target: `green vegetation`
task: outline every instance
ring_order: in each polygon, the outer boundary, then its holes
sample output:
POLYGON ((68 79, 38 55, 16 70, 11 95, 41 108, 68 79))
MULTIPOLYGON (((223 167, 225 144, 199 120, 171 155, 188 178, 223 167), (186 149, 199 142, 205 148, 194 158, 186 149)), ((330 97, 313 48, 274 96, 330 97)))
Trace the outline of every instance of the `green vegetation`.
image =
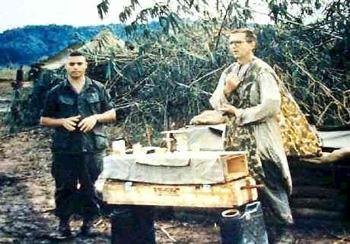
MULTIPOLYGON (((271 0, 269 4, 274 25, 247 24, 252 14, 251 8, 233 1, 220 10, 222 15, 214 18, 210 17, 193 22, 185 21, 181 18, 180 13, 172 12, 165 6, 156 5, 152 8, 147 9, 127 27, 128 40, 136 46, 134 51, 121 50, 117 51, 108 49, 99 53, 88 53, 90 65, 89 76, 105 83, 115 101, 125 137, 132 141, 136 141, 146 138, 146 128, 153 128, 154 133, 163 130, 180 127, 187 123, 192 117, 205 109, 209 109, 208 99, 216 84, 223 69, 233 61, 226 48, 225 37, 226 29, 248 26, 255 29, 259 40, 258 56, 274 66, 308 118, 311 123, 319 127, 332 126, 350 126, 350 88, 349 73, 350 61, 349 40, 350 34, 348 13, 350 8, 348 1, 334 1, 327 4, 316 1, 300 1, 293 3, 300 9, 299 14, 292 16, 290 9, 292 2, 271 0), (146 25, 148 18, 159 18, 161 30, 153 30, 146 25), (319 19, 306 23, 305 18, 322 9, 324 14, 319 19)), ((192 11, 195 7, 194 3, 204 1, 178 1, 179 6, 183 6, 192 11)), ((122 17, 127 20, 132 14, 133 8, 129 8, 122 17)), ((205 14, 199 8, 199 12, 205 14)))

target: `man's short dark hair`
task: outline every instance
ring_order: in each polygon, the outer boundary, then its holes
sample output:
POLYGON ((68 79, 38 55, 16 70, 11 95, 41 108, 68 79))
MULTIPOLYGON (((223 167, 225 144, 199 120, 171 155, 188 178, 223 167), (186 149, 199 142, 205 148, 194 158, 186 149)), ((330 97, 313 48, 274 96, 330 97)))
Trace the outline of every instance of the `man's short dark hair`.
POLYGON ((79 51, 72 51, 69 55, 70 57, 83 56, 85 57, 83 53, 79 51))

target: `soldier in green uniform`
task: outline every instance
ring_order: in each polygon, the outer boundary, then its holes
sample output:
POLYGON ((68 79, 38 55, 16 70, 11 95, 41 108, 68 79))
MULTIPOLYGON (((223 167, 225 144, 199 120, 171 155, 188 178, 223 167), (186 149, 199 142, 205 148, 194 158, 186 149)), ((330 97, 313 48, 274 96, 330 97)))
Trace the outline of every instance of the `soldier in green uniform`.
MULTIPOLYGON (((213 108, 222 111, 231 117, 227 130, 225 145, 227 150, 246 150, 248 154, 250 172, 256 180, 264 185, 259 194, 264 208, 264 212, 265 220, 269 225, 274 224, 279 232, 279 237, 284 236, 285 227, 293 223, 288 197, 292 190, 292 182, 286 155, 284 151, 282 138, 277 116, 280 112, 281 96, 278 84, 278 77, 270 66, 260 59, 254 56, 254 51, 257 44, 257 40, 255 35, 250 29, 237 29, 230 32, 229 37, 229 50, 237 61, 230 65, 223 73, 210 101, 213 108)), ((272 234, 269 238, 273 238, 272 234)))
POLYGON ((81 228, 81 234, 87 235, 91 234, 92 221, 99 213, 98 199, 95 191, 94 184, 98 176, 102 170, 102 158, 105 150, 108 144, 103 128, 103 123, 112 122, 116 120, 116 114, 108 94, 102 84, 85 76, 85 72, 87 68, 86 58, 79 52, 76 51, 71 53, 67 59, 65 66, 67 73, 67 78, 51 89, 47 95, 44 107, 40 121, 41 125, 55 128, 55 132, 52 139, 52 151, 53 155, 52 174, 55 180, 56 189, 55 193, 56 213, 59 219, 59 231, 62 236, 70 236, 71 232, 69 222, 70 218, 73 213, 79 213, 83 218, 83 224, 81 228))

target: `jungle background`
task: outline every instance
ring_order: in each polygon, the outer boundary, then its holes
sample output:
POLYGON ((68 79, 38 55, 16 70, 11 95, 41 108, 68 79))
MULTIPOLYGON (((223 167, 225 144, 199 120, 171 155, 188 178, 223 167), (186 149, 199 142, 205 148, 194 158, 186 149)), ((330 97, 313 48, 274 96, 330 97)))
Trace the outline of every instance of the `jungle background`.
MULTIPOLYGON (((122 24, 115 25, 78 28, 67 26, 32 26, 6 31, 0 34, 1 66, 1 101, 4 105, 1 128, 0 167, 1 206, 0 241, 12 243, 36 240, 44 243, 51 241, 48 233, 55 228, 55 221, 51 211, 53 191, 50 175, 49 130, 38 127, 38 120, 46 92, 65 74, 62 68, 47 70, 40 78, 31 80, 19 89, 12 89, 9 82, 15 78, 14 72, 21 64, 28 73, 30 65, 42 62, 63 49, 78 43, 82 46, 106 27, 118 38, 125 42, 125 46, 110 46, 108 41, 98 49, 84 48, 90 64, 88 73, 91 78, 104 82, 116 105, 119 121, 108 128, 110 140, 122 137, 130 144, 140 141, 144 144, 159 145, 162 139, 160 131, 179 128, 188 123, 191 118, 209 107, 208 99, 213 91, 224 68, 234 61, 228 52, 225 35, 229 29, 243 27, 254 29, 258 37, 259 46, 256 55, 266 61, 274 67, 310 122, 319 129, 332 128, 348 128, 350 123, 349 39, 350 35, 349 15, 350 1, 294 0, 263 0, 271 20, 270 24, 261 24, 256 16, 260 10, 256 8, 253 1, 230 1, 178 0, 163 2, 155 1, 153 7, 141 8, 137 0, 131 0, 118 17, 122 24), (196 19, 191 19, 187 16, 200 16, 196 19), (215 14, 211 13, 210 9, 216 9, 215 14)), ((205 242, 218 242, 218 229, 210 218, 194 221, 182 216, 182 219, 160 220, 157 227, 157 238, 164 243, 177 241, 198 243, 199 239, 205 242)), ((291 230, 300 242, 316 241, 343 242, 349 241, 349 229, 340 224, 328 226, 315 227, 314 223, 306 227, 302 220, 300 227, 291 230)), ((106 236, 99 241, 108 239, 109 223, 103 218, 97 225, 106 236)), ((102 17, 108 12, 109 0, 104 0, 96 7, 102 17)))

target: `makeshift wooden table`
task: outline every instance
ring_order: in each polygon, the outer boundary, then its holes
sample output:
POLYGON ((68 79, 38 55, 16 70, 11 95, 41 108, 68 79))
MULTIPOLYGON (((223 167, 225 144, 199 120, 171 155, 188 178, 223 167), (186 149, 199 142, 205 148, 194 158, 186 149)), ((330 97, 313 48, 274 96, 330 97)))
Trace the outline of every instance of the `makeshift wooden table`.
POLYGON ((113 155, 107 156, 104 160, 104 169, 100 177, 104 181, 102 193, 103 193, 103 199, 107 204, 128 205, 141 205, 164 206, 187 207, 214 208, 230 208, 244 205, 257 199, 257 190, 255 186, 255 180, 249 176, 247 160, 244 152, 214 151, 188 151, 184 152, 173 152, 132 155, 113 155))
MULTIPOLYGON (((186 151, 180 152, 152 153, 148 154, 144 153, 125 155, 111 155, 104 158, 104 169, 98 180, 104 181, 102 190, 103 200, 110 205, 160 206, 166 206, 190 208, 235 208, 256 200, 258 195, 254 179, 249 176, 247 159, 244 152, 212 151, 186 151)), ((130 224, 131 220, 119 211, 118 215, 111 218, 112 228, 112 241, 117 243, 134 241, 135 236, 127 235, 131 230, 121 229, 127 222, 139 238, 148 238, 148 242, 154 243, 155 238, 153 226, 153 217, 137 216, 137 220, 130 224), (147 224, 137 223, 146 220, 147 224)))

